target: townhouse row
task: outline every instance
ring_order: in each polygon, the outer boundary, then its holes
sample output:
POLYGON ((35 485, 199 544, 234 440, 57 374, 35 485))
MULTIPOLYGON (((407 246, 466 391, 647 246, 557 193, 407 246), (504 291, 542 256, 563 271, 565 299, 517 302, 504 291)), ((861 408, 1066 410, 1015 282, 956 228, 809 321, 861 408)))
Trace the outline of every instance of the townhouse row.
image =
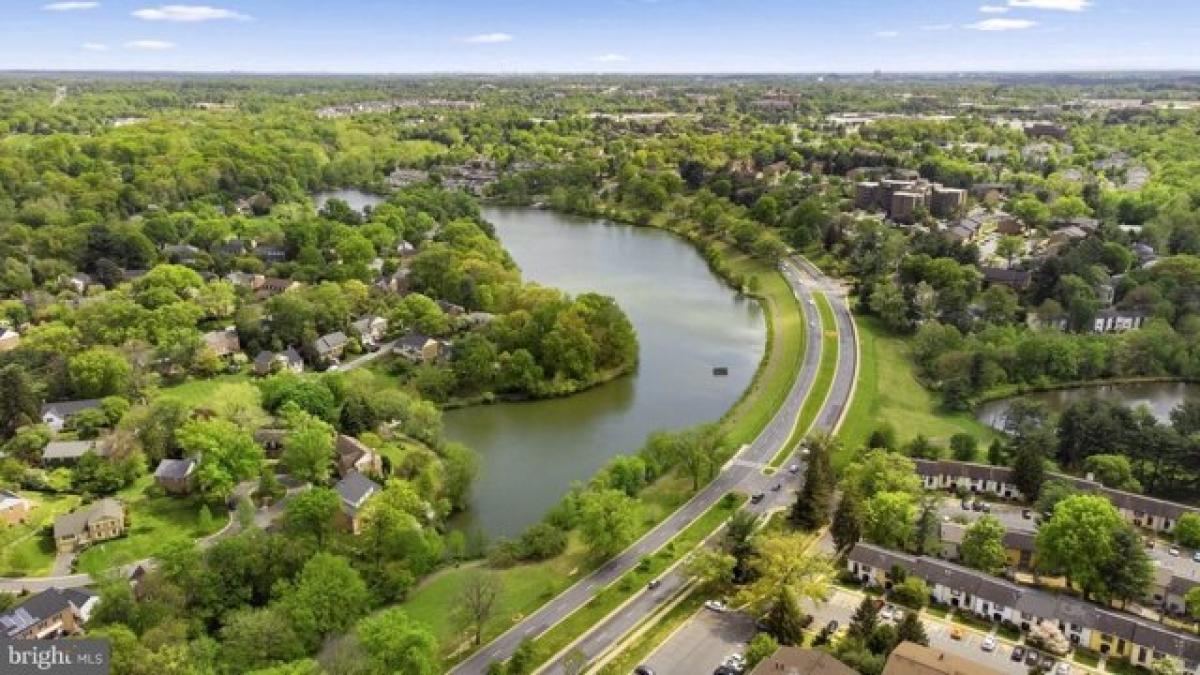
MULTIPOLYGON (((1024 500, 1025 496, 1012 481, 1012 469, 1008 467, 946 460, 930 460, 914 459, 917 473, 922 479, 926 489, 940 489, 953 490, 961 488, 974 493, 990 493, 1005 499, 1024 500)), ((1200 515, 1200 509, 1139 494, 1109 488, 1090 478, 1081 478, 1064 474, 1051 473, 1047 475, 1047 480, 1063 481, 1082 491, 1102 495, 1109 499, 1125 519, 1136 526, 1165 533, 1171 531, 1182 515, 1189 513, 1200 515)))
POLYGON ((858 543, 850 553, 846 561, 850 573, 864 585, 891 588, 898 570, 921 579, 929 586, 932 598, 939 603, 972 613, 986 620, 1011 623, 1026 631, 1042 623, 1055 627, 1072 643, 1112 657, 1123 657, 1136 664, 1148 667, 1160 659, 1170 659, 1184 672, 1195 675, 1200 672, 1200 637, 1172 630, 1162 625, 1128 614, 1100 607, 1075 598, 1026 587, 937 558, 907 555, 865 543, 858 543))

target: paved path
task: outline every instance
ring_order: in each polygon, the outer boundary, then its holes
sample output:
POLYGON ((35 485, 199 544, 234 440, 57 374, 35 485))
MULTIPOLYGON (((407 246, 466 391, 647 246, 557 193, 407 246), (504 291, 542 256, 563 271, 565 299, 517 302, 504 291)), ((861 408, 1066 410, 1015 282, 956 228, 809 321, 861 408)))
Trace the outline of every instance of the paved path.
MULTIPOLYGON (((539 635, 584 605, 598 592, 676 536, 711 507, 725 494, 735 489, 749 493, 765 491, 768 496, 760 504, 748 506, 753 511, 762 513, 790 502, 795 477, 785 472, 769 477, 762 474, 759 467, 769 463, 790 438, 805 400, 812 387, 820 363, 821 327, 819 320, 808 322, 806 348, 801 368, 783 404, 757 438, 740 452, 713 481, 683 506, 626 550, 543 606, 450 671, 462 675, 483 675, 490 662, 507 659, 523 639, 539 635), (790 484, 788 490, 771 491, 772 486, 790 484)), ((641 592, 593 628, 575 646, 593 660, 614 644, 653 609, 679 589, 685 581, 679 572, 671 571, 660 577, 661 585, 655 590, 641 592)), ((808 263, 787 261, 782 267, 785 278, 810 315, 814 316, 810 286, 817 285, 823 289, 831 283, 808 263)), ((858 354, 851 337, 851 348, 840 350, 841 358, 855 359, 858 354)), ((551 661, 541 672, 562 673, 561 662, 551 661)), ((839 364, 838 377, 854 378, 854 366, 843 368, 839 364)), ((832 391, 850 392, 852 384, 835 381, 832 391)), ((830 396, 827 405, 845 406, 845 402, 830 396)), ((830 296, 831 304, 845 307, 839 298, 830 296)), ((818 420, 831 418, 823 413, 818 420)))

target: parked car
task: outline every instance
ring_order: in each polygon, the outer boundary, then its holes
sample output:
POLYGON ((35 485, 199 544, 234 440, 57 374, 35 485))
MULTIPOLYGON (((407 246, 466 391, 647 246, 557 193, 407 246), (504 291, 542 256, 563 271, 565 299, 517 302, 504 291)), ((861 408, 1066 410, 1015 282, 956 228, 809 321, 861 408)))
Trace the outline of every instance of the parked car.
POLYGON ((1025 663, 1030 666, 1034 666, 1037 665, 1040 659, 1040 656, 1038 652, 1034 650, 1029 650, 1025 658, 1025 663))
POLYGON ((982 512, 984 507, 983 502, 976 500, 971 505, 971 510, 978 512, 982 512))
POLYGON ((1022 518, 1028 520, 1032 518, 1032 511, 1029 509, 1022 509, 1022 518))
POLYGON ((655 671, 647 665, 641 665, 634 669, 634 675, 655 675, 655 671))
POLYGON ((955 640, 961 640, 964 634, 962 628, 957 626, 953 626, 950 633, 950 637, 955 640))
POLYGON ((1168 550, 1168 554, 1173 557, 1178 557, 1180 553, 1179 549, 1176 547, 1170 547, 1168 550))
POLYGON ((800 470, 800 466, 797 464, 792 464, 789 468, 789 472, 793 474, 797 474, 800 470))
POLYGON ((1066 661, 1060 661, 1055 669, 1055 675, 1070 675, 1071 669, 1070 664, 1066 661))
POLYGON ((722 601, 718 600, 709 600, 704 603, 705 607, 710 610, 716 612, 725 612, 727 608, 726 604, 722 601))
POLYGON ((971 510, 971 502, 964 498, 961 502, 961 506, 962 510, 967 511, 971 510))
POLYGON ((1013 661, 1018 662, 1022 661, 1025 655, 1025 648, 1018 645, 1013 648, 1010 658, 1013 661))
POLYGON ((1200 562, 1200 551, 1195 551, 1192 556, 1192 560, 1195 562, 1200 562))
POLYGON ((994 635, 989 635, 984 638, 981 644, 981 649, 986 652, 991 652, 995 650, 997 645, 997 641, 994 635))
POLYGON ((839 622, 836 620, 830 620, 826 625, 825 629, 828 633, 832 634, 836 632, 840 626, 839 622))
POLYGON ((739 675, 737 671, 727 666, 723 665, 717 668, 713 673, 713 675, 739 675))
POLYGON ((765 498, 765 494, 760 492, 753 495, 750 499, 751 503, 755 504, 759 503, 765 498))

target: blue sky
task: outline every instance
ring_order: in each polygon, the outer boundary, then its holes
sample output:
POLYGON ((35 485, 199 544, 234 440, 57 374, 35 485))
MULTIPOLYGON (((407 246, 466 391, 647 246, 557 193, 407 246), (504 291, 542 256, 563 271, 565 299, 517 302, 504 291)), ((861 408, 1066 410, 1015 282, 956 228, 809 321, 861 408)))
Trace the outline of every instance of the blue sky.
POLYGON ((71 1, 1 0, 0 5, 0 69, 98 69, 307 72, 531 72, 535 71, 724 72, 934 71, 1009 70, 1200 69, 1200 49, 1195 46, 1200 0, 523 0, 212 0, 213 4, 160 4, 138 0, 71 1))

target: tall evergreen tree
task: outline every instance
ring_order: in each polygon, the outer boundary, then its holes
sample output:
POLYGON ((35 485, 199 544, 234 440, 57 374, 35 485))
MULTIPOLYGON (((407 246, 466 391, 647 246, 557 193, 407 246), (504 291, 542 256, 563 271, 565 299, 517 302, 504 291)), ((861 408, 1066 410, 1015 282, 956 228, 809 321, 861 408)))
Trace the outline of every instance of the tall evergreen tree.
POLYGON ((830 530, 835 546, 839 552, 846 551, 861 539, 865 514, 862 500, 856 489, 849 488, 843 494, 834 514, 830 530))
POLYGON ((806 616, 794 594, 785 586, 781 586, 774 602, 764 619, 769 633, 782 645, 797 645, 802 644, 806 616))
POLYGON ((931 499, 923 501, 921 513, 918 518, 915 530, 915 540, 912 545, 916 552, 922 555, 936 555, 941 548, 940 519, 936 501, 931 499))
POLYGON ((791 512, 791 520, 796 527, 811 531, 828 524, 833 492, 833 474, 830 457, 833 450, 834 442, 828 435, 811 439, 808 445, 810 451, 805 473, 804 483, 791 512))
POLYGON ((42 400, 33 380, 24 368, 16 364, 11 364, 0 370, 0 404, 0 439, 10 438, 19 427, 37 423, 40 419, 42 400))
POLYGON ((1037 500, 1045 479, 1045 455, 1038 443, 1027 440, 1019 444, 1014 457, 1012 467, 1013 471, 1012 478, 1013 482, 1024 496, 1027 501, 1031 503, 1037 500))
POLYGON ((870 636, 879 624, 879 610, 875 603, 875 599, 870 596, 864 596, 852 616, 848 629, 848 635, 864 640, 870 636))
POLYGON ((907 611, 897 626, 897 639, 902 642, 905 641, 912 642, 926 646, 929 646, 929 639, 922 622, 919 618, 917 612, 907 611))

